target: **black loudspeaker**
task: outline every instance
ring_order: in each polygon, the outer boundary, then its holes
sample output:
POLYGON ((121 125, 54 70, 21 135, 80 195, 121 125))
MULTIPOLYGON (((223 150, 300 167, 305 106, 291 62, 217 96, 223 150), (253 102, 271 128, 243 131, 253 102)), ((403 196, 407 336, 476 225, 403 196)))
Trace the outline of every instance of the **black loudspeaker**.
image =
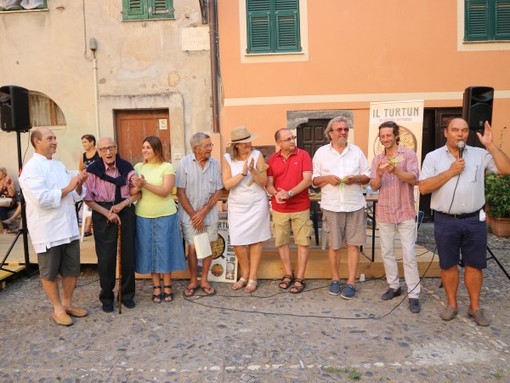
POLYGON ((30 129, 29 98, 29 93, 27 89, 16 86, 4 86, 0 88, 0 103, 1 111, 0 118, 1 130, 9 132, 11 131, 28 132, 30 129))
POLYGON ((482 86, 475 86, 465 88, 463 102, 463 118, 468 122, 469 129, 474 130, 483 130, 485 121, 491 123, 493 106, 494 88, 482 86))

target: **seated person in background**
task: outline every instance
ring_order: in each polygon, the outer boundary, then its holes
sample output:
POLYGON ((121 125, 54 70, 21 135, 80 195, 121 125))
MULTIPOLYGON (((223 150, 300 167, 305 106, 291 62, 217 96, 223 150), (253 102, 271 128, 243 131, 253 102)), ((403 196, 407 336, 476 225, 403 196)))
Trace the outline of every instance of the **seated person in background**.
POLYGON ((6 168, 0 166, 0 201, 5 198, 9 198, 12 200, 4 206, 3 203, 0 207, 0 219, 4 225, 4 226, 9 224, 14 220, 8 220, 9 216, 10 211, 16 208, 17 204, 15 197, 16 195, 16 190, 14 182, 10 178, 7 173, 6 168), (8 221, 10 222, 4 222, 8 221))
POLYGON ((19 229, 19 226, 15 225, 14 229, 11 225, 16 222, 17 219, 20 218, 21 214, 21 205, 19 202, 14 213, 11 217, 7 219, 2 221, 3 228, 5 229, 7 233, 17 233, 19 229))

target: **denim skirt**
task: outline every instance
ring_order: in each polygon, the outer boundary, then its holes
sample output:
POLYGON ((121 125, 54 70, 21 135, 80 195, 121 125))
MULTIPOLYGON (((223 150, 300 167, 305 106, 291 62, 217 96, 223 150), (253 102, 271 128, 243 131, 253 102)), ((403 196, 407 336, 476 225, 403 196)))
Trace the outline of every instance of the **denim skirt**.
POLYGON ((178 224, 178 214, 176 213, 169 216, 154 218, 145 218, 137 216, 136 225, 135 252, 135 271, 140 274, 159 273, 166 273, 186 269, 186 265, 182 239, 178 224))

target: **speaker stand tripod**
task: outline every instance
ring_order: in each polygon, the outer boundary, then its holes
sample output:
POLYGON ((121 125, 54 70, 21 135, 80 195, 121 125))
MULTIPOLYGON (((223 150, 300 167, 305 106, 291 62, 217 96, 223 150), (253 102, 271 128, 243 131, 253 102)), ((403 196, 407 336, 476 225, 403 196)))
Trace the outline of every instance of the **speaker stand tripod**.
POLYGON ((487 246, 487 250, 490 254, 491 256, 486 259, 489 260, 494 259, 494 260, 510 281, 510 275, 506 270, 504 267, 496 257, 492 250, 491 250, 489 246, 487 246))

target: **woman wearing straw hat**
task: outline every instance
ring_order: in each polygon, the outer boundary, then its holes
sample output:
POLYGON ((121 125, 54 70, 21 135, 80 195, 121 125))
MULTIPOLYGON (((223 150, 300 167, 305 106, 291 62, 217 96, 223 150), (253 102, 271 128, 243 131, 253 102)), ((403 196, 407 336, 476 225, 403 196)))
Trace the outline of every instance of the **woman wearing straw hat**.
POLYGON ((267 183, 267 176, 265 171, 267 167, 262 154, 252 148, 251 142, 255 139, 256 135, 248 131, 246 127, 241 126, 231 131, 231 139, 230 152, 224 155, 223 162, 223 179, 224 187, 230 191, 228 199, 228 219, 230 240, 241 267, 241 277, 232 287, 235 291, 244 287, 249 294, 257 289, 257 272, 262 253, 262 243, 271 237, 269 206, 265 187, 267 183))

